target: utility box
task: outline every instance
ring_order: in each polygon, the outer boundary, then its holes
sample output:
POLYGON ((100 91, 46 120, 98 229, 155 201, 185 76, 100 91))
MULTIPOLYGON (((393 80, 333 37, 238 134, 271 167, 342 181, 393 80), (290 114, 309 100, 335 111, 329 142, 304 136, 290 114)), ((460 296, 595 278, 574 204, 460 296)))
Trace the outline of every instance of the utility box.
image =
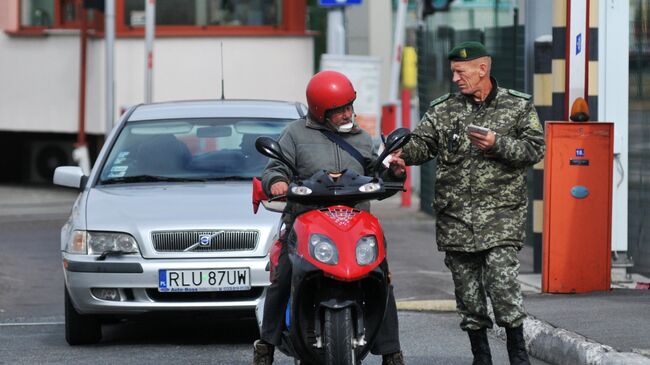
POLYGON ((542 291, 550 293, 575 293, 610 290, 611 280, 611 235, 612 213, 613 139, 614 127, 613 123, 546 122, 545 126, 546 136, 546 150, 544 170, 544 213, 542 279, 542 291))

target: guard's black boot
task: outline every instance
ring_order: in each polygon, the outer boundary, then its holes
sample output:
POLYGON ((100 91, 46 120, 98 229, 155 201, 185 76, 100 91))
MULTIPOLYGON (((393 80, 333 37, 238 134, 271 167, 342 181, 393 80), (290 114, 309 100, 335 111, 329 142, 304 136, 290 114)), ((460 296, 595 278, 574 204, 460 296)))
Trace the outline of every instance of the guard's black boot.
POLYGON ((523 326, 520 325, 519 327, 511 328, 506 328, 507 340, 507 349, 511 365, 530 365, 529 357, 526 351, 524 338, 523 333, 523 326))
POLYGON ((382 355, 382 365, 405 365, 405 364, 402 352, 400 351, 394 353, 382 355))
POLYGON ((486 329, 482 329, 480 330, 468 330, 467 332, 469 336, 472 351, 474 358, 472 365, 492 365, 491 353, 487 336, 486 329))
POLYGON ((254 343, 254 352, 253 365, 271 365, 273 362, 274 346, 262 340, 256 340, 254 343))

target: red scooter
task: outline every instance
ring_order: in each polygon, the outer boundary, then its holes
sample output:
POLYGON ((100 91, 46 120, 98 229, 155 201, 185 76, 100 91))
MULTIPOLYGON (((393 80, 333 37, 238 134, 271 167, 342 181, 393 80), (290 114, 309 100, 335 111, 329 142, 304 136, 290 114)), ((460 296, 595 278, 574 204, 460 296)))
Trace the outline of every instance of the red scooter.
MULTIPOLYGON (((278 347, 283 353, 294 358, 298 364, 357 365, 367 355, 383 321, 387 304, 389 286, 384 233, 378 219, 368 212, 353 207, 360 202, 384 199, 404 189, 403 182, 384 182, 376 172, 373 176, 363 176, 351 171, 335 172, 321 171, 306 179, 299 178, 295 167, 283 154, 277 142, 268 137, 259 137, 256 142, 256 147, 260 153, 283 162, 291 169, 295 177, 289 187, 285 200, 315 207, 296 218, 287 242, 292 271, 291 295, 287 308, 282 345, 278 347)), ((378 159, 374 171, 379 171, 385 157, 408 142, 411 132, 401 127, 386 138, 385 149, 378 159)), ((269 210, 282 211, 283 206, 277 206, 264 195, 260 183, 258 179, 254 182, 253 201, 255 212, 260 202, 269 210)), ((277 263, 281 243, 277 241, 271 250, 271 273, 277 263)), ((256 310, 258 323, 262 323, 264 299, 256 310)))

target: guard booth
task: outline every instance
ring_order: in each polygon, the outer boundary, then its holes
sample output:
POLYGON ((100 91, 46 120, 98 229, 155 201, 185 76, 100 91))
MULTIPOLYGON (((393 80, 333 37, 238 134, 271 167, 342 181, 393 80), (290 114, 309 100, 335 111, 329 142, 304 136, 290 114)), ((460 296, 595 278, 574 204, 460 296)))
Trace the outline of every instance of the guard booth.
POLYGON ((546 132, 546 146, 544 184, 544 219, 543 236, 542 291, 549 293, 575 293, 610 290, 611 280, 611 239, 612 205, 613 143, 614 124, 610 123, 547 122, 545 126, 546 132))

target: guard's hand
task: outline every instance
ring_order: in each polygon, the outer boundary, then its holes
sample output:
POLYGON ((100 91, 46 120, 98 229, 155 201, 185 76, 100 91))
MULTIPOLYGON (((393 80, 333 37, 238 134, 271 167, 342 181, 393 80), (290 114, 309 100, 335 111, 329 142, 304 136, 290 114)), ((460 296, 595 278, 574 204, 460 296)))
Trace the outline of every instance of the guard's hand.
POLYGON ((397 150, 391 154, 390 167, 393 173, 396 177, 402 177, 406 170, 406 166, 405 162, 401 157, 402 151, 403 150, 399 149, 397 150))
POLYGON ((288 184, 283 181, 279 181, 271 185, 271 194, 274 196, 286 195, 288 191, 288 184))
POLYGON ((479 133, 473 132, 469 132, 468 136, 472 144, 481 150, 486 151, 490 149, 494 144, 496 140, 496 133, 490 130, 487 135, 483 135, 479 133))

